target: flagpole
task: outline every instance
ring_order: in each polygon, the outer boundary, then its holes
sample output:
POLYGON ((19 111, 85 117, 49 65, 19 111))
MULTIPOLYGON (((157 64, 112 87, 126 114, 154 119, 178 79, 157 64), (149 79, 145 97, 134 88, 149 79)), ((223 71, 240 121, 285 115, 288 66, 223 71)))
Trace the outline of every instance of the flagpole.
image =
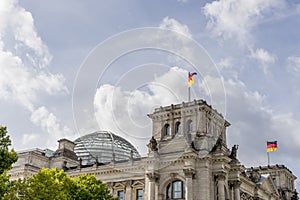
MULTIPOLYGON (((191 99, 190 92, 190 86, 188 84, 188 102, 190 102, 190 97, 191 99)), ((190 77, 190 72, 188 72, 188 80, 190 77)))
POLYGON ((269 152, 267 152, 268 158, 268 167, 270 164, 270 157, 269 152))
POLYGON ((191 99, 190 92, 190 87, 188 87, 188 102, 192 101, 189 99, 191 99))

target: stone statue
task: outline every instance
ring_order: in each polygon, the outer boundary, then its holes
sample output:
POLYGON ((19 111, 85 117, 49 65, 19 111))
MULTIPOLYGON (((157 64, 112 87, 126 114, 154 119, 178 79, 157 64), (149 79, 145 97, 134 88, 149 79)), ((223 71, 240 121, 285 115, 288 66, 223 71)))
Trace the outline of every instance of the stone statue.
POLYGON ((157 142, 155 138, 154 137, 153 135, 152 138, 150 140, 149 144, 147 146, 149 150, 149 152, 154 151, 158 151, 157 142))
POLYGON ((291 200, 299 200, 298 194, 296 190, 295 189, 293 196, 292 195, 291 200))
POLYGON ((235 160, 237 159, 237 155, 238 145, 234 145, 232 148, 231 153, 229 157, 232 159, 236 159, 235 160))

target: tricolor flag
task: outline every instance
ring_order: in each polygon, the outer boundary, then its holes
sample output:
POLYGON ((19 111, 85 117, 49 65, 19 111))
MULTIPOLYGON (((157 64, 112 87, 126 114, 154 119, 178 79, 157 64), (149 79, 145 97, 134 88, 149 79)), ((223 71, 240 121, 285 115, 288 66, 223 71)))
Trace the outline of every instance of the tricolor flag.
POLYGON ((272 152, 276 150, 277 150, 277 141, 272 141, 268 142, 267 140, 267 152, 272 152))
POLYGON ((196 72, 190 73, 189 71, 188 78, 188 87, 191 87, 193 85, 194 81, 194 80, 193 76, 198 74, 196 72))

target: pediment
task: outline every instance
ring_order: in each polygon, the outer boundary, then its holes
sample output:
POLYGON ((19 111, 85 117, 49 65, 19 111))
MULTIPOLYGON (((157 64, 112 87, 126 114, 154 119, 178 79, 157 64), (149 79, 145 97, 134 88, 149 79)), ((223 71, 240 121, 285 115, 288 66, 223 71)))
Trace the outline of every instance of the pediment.
POLYGON ((125 187, 125 185, 121 183, 117 183, 112 187, 115 189, 124 189, 125 187))
POLYGON ((144 187, 144 183, 140 181, 135 181, 132 185, 132 187, 136 188, 139 187, 144 187))
POLYGON ((269 193, 271 193, 279 196, 279 194, 277 188, 272 179, 270 175, 268 174, 266 174, 261 176, 261 180, 259 182, 261 189, 262 189, 268 192, 269 193))

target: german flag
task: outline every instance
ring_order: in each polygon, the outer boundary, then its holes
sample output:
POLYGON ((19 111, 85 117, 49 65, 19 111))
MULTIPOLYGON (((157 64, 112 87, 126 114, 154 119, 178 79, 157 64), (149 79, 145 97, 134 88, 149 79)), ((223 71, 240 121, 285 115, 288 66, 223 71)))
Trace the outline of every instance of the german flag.
POLYGON ((190 73, 189 71, 188 78, 188 87, 191 87, 193 85, 194 81, 194 80, 193 76, 198 74, 196 72, 190 73))
POLYGON ((271 142, 267 141, 267 152, 272 152, 276 150, 277 150, 278 146, 277 148, 277 141, 269 141, 271 142))

